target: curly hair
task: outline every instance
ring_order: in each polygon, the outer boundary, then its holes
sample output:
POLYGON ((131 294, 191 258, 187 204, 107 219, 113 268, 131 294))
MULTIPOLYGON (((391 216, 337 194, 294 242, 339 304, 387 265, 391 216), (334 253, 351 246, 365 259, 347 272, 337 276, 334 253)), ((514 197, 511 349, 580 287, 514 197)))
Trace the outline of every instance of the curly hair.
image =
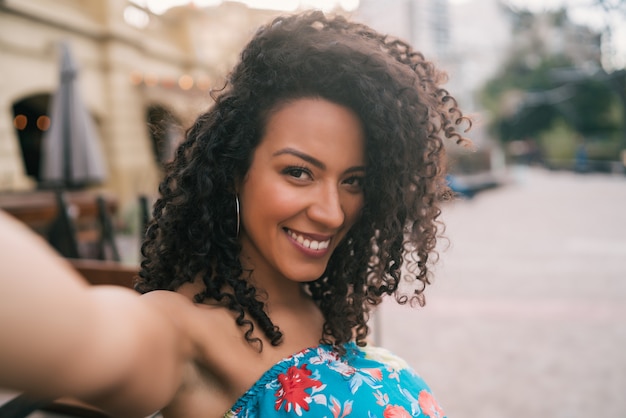
POLYGON ((441 85, 447 78, 435 66, 403 41, 379 33, 365 25, 352 22, 340 16, 330 17, 318 11, 309 12, 280 17, 260 29, 245 48, 225 87, 214 95, 215 104, 196 120, 166 171, 142 248, 143 259, 136 289, 142 293, 157 289, 177 290, 182 284, 201 278, 206 288, 194 297, 197 303, 207 300, 219 303, 236 313, 236 323, 241 326, 248 342, 262 347, 262 341, 253 334, 256 323, 273 346, 281 343, 282 333, 268 315, 256 288, 247 279, 239 259, 241 248, 237 238, 235 186, 246 174, 270 116, 288 101, 309 97, 322 98, 348 108, 357 114, 364 128, 367 171, 364 191, 365 201, 361 216, 333 253, 323 276, 303 285, 323 313, 325 320, 321 342, 338 345, 354 339, 362 346, 368 333, 369 311, 387 295, 394 295, 398 302, 424 304, 423 290, 429 282, 429 257, 436 255, 435 246, 443 225, 438 220, 441 200, 449 193, 444 178, 444 141, 447 137, 459 143, 467 140, 458 131, 458 125, 470 123, 458 108, 455 100, 441 85))

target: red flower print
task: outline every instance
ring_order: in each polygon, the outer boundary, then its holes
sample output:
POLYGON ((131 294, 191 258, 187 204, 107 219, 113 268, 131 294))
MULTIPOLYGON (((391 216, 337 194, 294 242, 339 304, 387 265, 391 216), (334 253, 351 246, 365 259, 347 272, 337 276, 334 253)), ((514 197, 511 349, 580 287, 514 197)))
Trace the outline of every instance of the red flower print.
POLYGON ((383 375, 381 370, 376 368, 366 368, 368 369, 363 369, 363 373, 364 372, 368 374, 373 378, 378 381, 382 380, 383 375))
POLYGON ((312 372, 306 369, 306 364, 303 364, 300 368, 291 365, 285 374, 281 373, 278 377, 278 381, 281 385, 280 389, 276 391, 275 395, 277 399, 275 403, 275 409, 278 410, 284 406, 285 411, 290 412, 294 409, 298 416, 302 416, 302 409, 308 412, 311 399, 310 395, 305 390, 314 387, 318 387, 322 385, 320 381, 310 378, 312 372))
POLYGON ((431 418, 442 418, 445 416, 443 411, 434 398, 431 393, 427 392, 426 390, 422 390, 419 394, 418 400, 420 408, 421 408, 425 415, 431 418))
POLYGON ((401 406, 391 405, 387 405, 383 413, 384 418, 411 418, 411 416, 409 412, 401 406))

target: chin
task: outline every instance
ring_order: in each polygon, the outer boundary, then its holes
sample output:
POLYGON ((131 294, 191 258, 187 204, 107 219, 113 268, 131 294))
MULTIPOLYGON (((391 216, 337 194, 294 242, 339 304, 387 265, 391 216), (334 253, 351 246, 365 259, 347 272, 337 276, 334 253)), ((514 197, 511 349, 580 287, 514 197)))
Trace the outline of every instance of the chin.
POLYGON ((320 275, 312 277, 313 276, 307 276, 301 277, 303 276, 292 278, 290 280, 301 283, 309 283, 314 281, 321 277, 321 273, 320 275))
POLYGON ((322 271, 312 273, 290 274, 285 276, 290 280, 301 283, 305 283, 312 282, 318 279, 324 274, 324 270, 320 270, 322 271))

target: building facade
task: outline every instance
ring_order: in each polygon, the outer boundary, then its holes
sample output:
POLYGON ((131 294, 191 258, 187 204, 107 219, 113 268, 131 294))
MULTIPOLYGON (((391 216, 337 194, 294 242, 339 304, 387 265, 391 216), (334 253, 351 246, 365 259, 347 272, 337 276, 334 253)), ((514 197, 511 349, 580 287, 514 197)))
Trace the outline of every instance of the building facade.
POLYGON ((68 42, 79 69, 78 80, 81 96, 96 125, 108 172, 107 180, 100 187, 115 194, 122 204, 133 200, 139 194, 155 195, 161 174, 161 162, 168 159, 185 130, 198 114, 210 106, 210 89, 222 86, 227 72, 237 60, 239 52, 257 27, 278 12, 250 9, 240 3, 226 2, 219 6, 200 9, 191 6, 177 7, 159 15, 126 0, 28 0, 0 0, 0 179, 0 192, 37 189, 42 135, 53 121, 47 120, 50 100, 59 84, 59 42, 68 42))
POLYGON ((430 59, 445 60, 449 52, 450 42, 450 13, 448 0, 388 0, 384 2, 375 0, 361 0, 355 13, 355 17, 370 25, 378 31, 395 36, 408 42, 430 59))

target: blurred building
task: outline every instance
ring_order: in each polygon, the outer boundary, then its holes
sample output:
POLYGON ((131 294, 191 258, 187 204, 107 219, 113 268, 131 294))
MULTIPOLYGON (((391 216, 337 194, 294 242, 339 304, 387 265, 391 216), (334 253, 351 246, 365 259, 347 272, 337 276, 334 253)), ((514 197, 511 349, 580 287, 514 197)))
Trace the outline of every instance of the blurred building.
POLYGON ((384 2, 373 0, 361 0, 358 9, 354 14, 356 18, 371 26, 381 32, 390 34, 408 42, 424 54, 428 59, 445 60, 450 52, 450 24, 448 0, 388 0, 384 2))
POLYGON ((450 76, 448 87, 461 102, 464 107, 475 108, 473 93, 492 75, 502 63, 511 44, 512 26, 509 18, 498 0, 391 0, 383 2, 372 0, 361 0, 357 14, 358 17, 378 30, 397 36, 408 41, 429 59, 438 63, 450 76))
POLYGON ((257 27, 278 12, 251 9, 239 3, 227 2, 215 7, 200 9, 189 6, 175 8, 159 15, 126 0, 103 0, 95 1, 73 0, 0 0, 0 60, 2 71, 0 86, 0 191, 29 190, 37 188, 42 134, 49 126, 48 109, 51 96, 59 84, 59 41, 68 41, 79 68, 78 79, 83 100, 97 125, 110 176, 103 187, 116 194, 122 203, 134 199, 137 194, 155 194, 160 176, 161 162, 168 159, 185 129, 198 114, 209 106, 209 90, 222 84, 226 73, 237 60, 239 52, 257 27))

